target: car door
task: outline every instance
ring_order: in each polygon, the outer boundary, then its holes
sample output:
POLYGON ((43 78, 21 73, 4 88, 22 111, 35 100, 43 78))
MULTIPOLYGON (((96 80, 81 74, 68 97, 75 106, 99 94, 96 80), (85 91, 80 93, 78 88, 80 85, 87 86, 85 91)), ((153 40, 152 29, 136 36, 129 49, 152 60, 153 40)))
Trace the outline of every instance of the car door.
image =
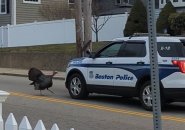
POLYGON ((91 58, 88 59, 89 66, 88 67, 88 71, 87 73, 88 77, 87 84, 96 85, 102 85, 109 86, 113 86, 113 81, 114 77, 113 62, 115 58, 116 58, 122 43, 124 42, 116 42, 114 43, 113 43, 104 48, 95 54, 95 57, 91 58))
POLYGON ((114 62, 115 65, 114 70, 114 86, 118 88, 118 87, 122 87, 123 90, 123 87, 127 88, 132 88, 136 86, 136 84, 138 77, 144 73, 145 73, 147 66, 144 66, 149 62, 147 59, 145 42, 143 41, 126 41, 123 47, 122 45, 121 48, 118 54, 118 56, 116 60, 114 62))

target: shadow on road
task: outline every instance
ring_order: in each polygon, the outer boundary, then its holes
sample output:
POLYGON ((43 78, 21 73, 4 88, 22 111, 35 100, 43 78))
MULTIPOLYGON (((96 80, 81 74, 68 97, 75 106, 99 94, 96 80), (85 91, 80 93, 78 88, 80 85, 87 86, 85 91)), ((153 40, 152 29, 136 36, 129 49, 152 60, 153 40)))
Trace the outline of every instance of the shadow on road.
POLYGON ((107 104, 122 106, 124 105, 125 107, 132 108, 142 109, 140 102, 137 98, 128 98, 116 96, 105 95, 101 95, 101 94, 99 95, 90 95, 87 100, 90 100, 94 102, 102 104, 106 103, 107 104))
POLYGON ((167 104, 165 107, 164 112, 170 112, 181 113, 182 114, 183 113, 184 115, 185 111, 185 102, 175 102, 173 103, 167 104))
MULTIPOLYGON (((105 104, 103 103, 111 104, 117 106, 125 106, 127 108, 131 108, 139 110, 143 110, 143 109, 140 102, 138 98, 127 98, 116 96, 103 95, 99 94, 101 95, 90 95, 87 100, 90 100, 96 103, 105 104)), ((161 111, 164 112, 181 113, 185 114, 185 102, 173 102, 175 103, 166 104, 165 108, 161 111)))

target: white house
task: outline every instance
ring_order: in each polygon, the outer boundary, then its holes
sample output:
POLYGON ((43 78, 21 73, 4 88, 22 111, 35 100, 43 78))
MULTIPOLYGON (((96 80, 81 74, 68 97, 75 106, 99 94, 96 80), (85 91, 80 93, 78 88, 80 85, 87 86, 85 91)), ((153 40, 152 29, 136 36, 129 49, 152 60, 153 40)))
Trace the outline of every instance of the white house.
POLYGON ((173 5, 177 10, 179 12, 185 12, 185 0, 159 0, 159 7, 160 9, 163 8, 168 1, 171 1, 173 5))

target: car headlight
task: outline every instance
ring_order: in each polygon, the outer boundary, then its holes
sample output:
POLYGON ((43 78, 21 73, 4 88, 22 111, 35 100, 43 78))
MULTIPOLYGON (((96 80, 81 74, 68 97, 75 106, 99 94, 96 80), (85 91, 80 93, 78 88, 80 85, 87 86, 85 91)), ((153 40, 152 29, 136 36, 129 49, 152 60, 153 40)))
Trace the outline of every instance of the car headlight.
POLYGON ((67 68, 69 68, 71 63, 70 61, 67 66, 67 68))

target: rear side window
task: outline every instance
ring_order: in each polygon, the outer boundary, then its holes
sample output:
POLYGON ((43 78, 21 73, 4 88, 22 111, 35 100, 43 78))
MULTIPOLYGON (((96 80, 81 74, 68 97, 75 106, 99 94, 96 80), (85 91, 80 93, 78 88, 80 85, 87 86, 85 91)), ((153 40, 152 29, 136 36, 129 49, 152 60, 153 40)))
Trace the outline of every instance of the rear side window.
POLYGON ((128 42, 125 44, 123 44, 119 52, 118 57, 145 57, 146 55, 146 50, 145 43, 143 42, 128 42))
POLYGON ((158 43, 157 48, 158 48, 158 52, 161 57, 184 57, 185 55, 183 51, 184 46, 183 45, 183 44, 179 42, 180 43, 176 42, 178 43, 172 42, 167 42, 169 43, 161 42, 163 43, 158 43))

